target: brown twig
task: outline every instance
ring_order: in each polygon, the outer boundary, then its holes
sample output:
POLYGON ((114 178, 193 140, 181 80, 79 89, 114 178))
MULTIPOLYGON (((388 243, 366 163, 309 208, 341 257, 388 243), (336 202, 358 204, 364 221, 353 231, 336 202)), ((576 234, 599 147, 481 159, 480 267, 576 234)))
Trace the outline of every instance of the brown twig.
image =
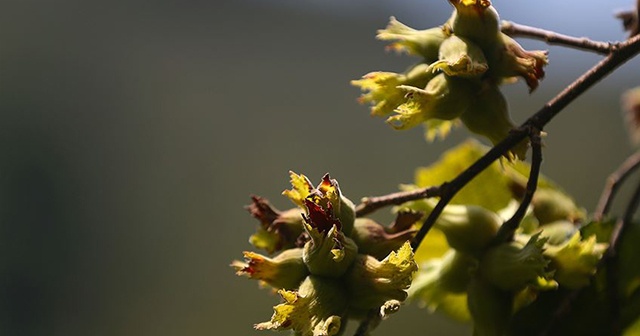
POLYGON ((415 251, 418 247, 444 208, 457 192, 476 176, 510 149, 525 138, 528 134, 530 127, 541 129, 570 103, 611 72, 640 52, 640 36, 636 36, 619 44, 617 49, 577 79, 552 99, 541 109, 491 149, 481 158, 447 184, 447 188, 441 189, 441 199, 429 215, 412 241, 412 247, 415 251))
POLYGON ((354 336, 368 336, 370 331, 374 328, 380 323, 381 319, 380 313, 378 309, 373 309, 369 311, 367 316, 360 324, 355 332, 354 336))
POLYGON ((619 44, 591 40, 585 37, 579 38, 561 34, 551 31, 515 23, 510 21, 501 21, 501 31, 507 35, 525 37, 541 40, 549 44, 554 45, 566 46, 577 49, 584 50, 606 55, 616 50, 619 44))
POLYGON ((532 154, 531 167, 528 180, 526 187, 526 191, 518 208, 511 218, 502 225, 498 231, 492 243, 497 245, 497 244, 509 241, 511 241, 515 232, 526 213, 537 187, 541 164, 542 162, 542 155, 540 134, 541 130, 535 129, 530 129, 530 137, 532 149, 532 154))
POLYGON ((356 206, 356 216, 361 217, 376 211, 377 209, 391 205, 399 205, 409 201, 439 196, 440 191, 440 187, 429 187, 431 188, 426 188, 402 192, 398 192, 382 196, 374 197, 369 197, 363 198, 361 203, 356 206))
POLYGON ((602 220, 608 213, 619 188, 624 182, 640 165, 640 152, 636 152, 627 158, 621 166, 613 173, 608 177, 606 185, 601 195, 593 218, 597 221, 602 220))

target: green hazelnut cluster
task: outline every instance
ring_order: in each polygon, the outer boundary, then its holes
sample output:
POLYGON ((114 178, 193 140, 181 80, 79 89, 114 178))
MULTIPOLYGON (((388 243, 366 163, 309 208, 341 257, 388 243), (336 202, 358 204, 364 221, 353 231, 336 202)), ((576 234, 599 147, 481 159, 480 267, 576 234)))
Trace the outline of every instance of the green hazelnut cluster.
MULTIPOLYGON (((403 73, 381 72, 372 72, 351 83, 365 91, 358 101, 371 104, 371 115, 387 117, 387 121, 394 129, 407 129, 421 124, 425 124, 427 138, 432 141, 436 136, 444 137, 459 120, 472 132, 485 137, 494 144, 504 139, 515 126, 509 115, 507 103, 499 88, 499 84, 515 82, 519 77, 525 80, 530 92, 536 89, 544 74, 543 67, 548 63, 546 51, 526 51, 514 40, 500 31, 498 13, 488 0, 448 0, 455 7, 451 18, 442 26, 424 30, 416 30, 401 23, 392 17, 388 26, 378 32, 377 39, 394 41, 389 49, 420 57, 421 61, 403 73)), ((508 154, 510 158, 524 158, 528 145, 526 141, 519 144, 508 154)))
POLYGON ((299 207, 282 212, 273 208, 266 200, 254 196, 252 205, 248 206, 249 212, 261 222, 258 231, 249 240, 254 246, 276 255, 272 258, 253 252, 244 252, 244 261, 234 261, 231 265, 238 275, 258 280, 281 295, 283 302, 274 307, 274 313, 270 321, 254 325, 257 330, 292 330, 296 335, 309 336, 323 336, 340 335, 344 330, 347 319, 364 319, 372 309, 378 309, 381 318, 398 310, 400 303, 408 297, 407 291, 417 267, 409 241, 416 232, 411 225, 422 216, 413 212, 402 212, 392 226, 383 226, 368 218, 356 218, 353 203, 342 194, 336 181, 325 175, 315 188, 307 177, 291 172, 292 189, 282 192, 299 207))
MULTIPOLYGON (((503 210, 494 212, 480 206, 451 204, 446 206, 432 229, 443 233, 450 249, 441 257, 429 260, 422 265, 410 290, 410 297, 420 301, 433 310, 437 309, 447 312, 454 311, 453 317, 470 317, 474 323, 474 335, 505 335, 511 317, 520 309, 536 300, 538 293, 559 288, 578 289, 588 286, 608 245, 596 242, 596 235, 583 237, 580 230, 582 212, 568 196, 553 188, 542 188, 537 193, 512 241, 498 243, 495 238, 500 227, 517 210, 518 202, 514 200, 503 210), (466 299, 465 313, 455 312, 452 305, 458 304, 457 310, 462 299, 466 299)), ((437 205, 433 199, 411 203, 410 207, 428 213, 437 205)))

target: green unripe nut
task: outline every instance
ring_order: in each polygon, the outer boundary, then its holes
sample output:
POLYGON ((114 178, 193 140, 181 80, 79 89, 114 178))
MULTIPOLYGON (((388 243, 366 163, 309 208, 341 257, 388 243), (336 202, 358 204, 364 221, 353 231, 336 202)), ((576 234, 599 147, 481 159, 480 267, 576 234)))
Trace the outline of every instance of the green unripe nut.
POLYGON ((451 249, 443 258, 443 263, 441 267, 438 281, 441 287, 445 290, 454 293, 461 293, 467 290, 471 276, 471 270, 478 268, 478 262, 475 258, 463 253, 451 249))
POLYGON ((547 51, 538 50, 530 51, 526 50, 512 38, 504 33, 500 33, 498 41, 488 49, 484 49, 491 71, 491 76, 496 83, 505 82, 513 82, 519 77, 523 78, 526 82, 530 92, 534 91, 539 86, 539 81, 543 79, 545 75, 544 68, 548 63, 547 51))
MULTIPOLYGON (((546 278, 548 275, 546 269, 549 262, 543 255, 543 249, 546 239, 539 239, 539 233, 530 238, 524 246, 520 243, 515 241, 501 244, 488 250, 481 260, 479 269, 486 280, 502 290, 515 292, 520 290, 529 285, 537 287, 546 287, 548 282, 546 278)), ((550 287, 555 288, 558 284, 551 284, 550 287)))
MULTIPOLYGON (((515 126, 510 117, 507 102, 504 96, 495 84, 488 84, 483 87, 470 106, 460 117, 465 126, 472 132, 483 136, 489 139, 494 145, 498 143, 508 136, 510 132, 515 126)), ((509 155, 523 160, 525 158, 528 146, 528 142, 525 139, 510 150, 509 155)))
POLYGON ((311 240, 304 244, 302 258, 310 273, 314 275, 336 278, 340 277, 344 274, 354 261, 358 253, 358 247, 352 239, 346 236, 335 226, 326 233, 320 232, 306 224, 304 225, 311 240))
POLYGON ((453 35, 445 40, 441 46, 439 54, 439 61, 432 63, 429 70, 434 71, 440 70, 447 75, 469 78, 479 78, 482 74, 486 72, 488 68, 487 61, 481 49, 476 44, 465 38, 453 35))
POLYGON ((259 280, 277 289, 285 289, 289 290, 296 289, 307 276, 309 272, 302 259, 302 248, 287 249, 272 259, 253 252, 244 252, 245 262, 239 261, 235 261, 230 265, 236 269, 236 274, 240 276, 245 276, 251 279, 259 280))
POLYGON ((500 32, 499 25, 500 20, 497 12, 493 6, 491 6, 491 2, 486 0, 449 0, 455 8, 454 16, 450 20, 451 27, 455 35, 470 39, 477 44, 484 50, 486 50, 498 41, 500 32))
POLYGON ((407 26, 398 21, 395 17, 391 17, 389 23, 385 29, 378 31, 377 38, 380 40, 389 40, 398 41, 388 46, 389 49, 401 52, 404 51, 409 54, 422 56, 426 63, 431 63, 438 59, 438 54, 440 46, 447 36, 442 27, 436 27, 424 30, 417 30, 407 26))
POLYGON ((458 251, 475 256, 479 256, 492 240, 495 236, 502 222, 499 216, 493 212, 482 207, 474 205, 447 205, 440 216, 435 223, 435 227, 443 232, 450 246, 458 251))
POLYGON ((351 81, 352 85, 360 87, 365 92, 359 97, 358 101, 363 104, 371 104, 371 114, 375 116, 386 116, 390 114, 400 105, 405 102, 406 91, 397 88, 403 85, 423 88, 436 75, 428 70, 429 65, 424 63, 419 63, 411 67, 403 73, 384 72, 378 71, 369 73, 365 75, 360 79, 351 81))
POLYGON ((355 206, 352 201, 345 197, 346 196, 341 195, 340 199, 339 210, 337 216, 340 221, 342 225, 341 230, 347 237, 351 235, 356 217, 355 210, 355 206))
POLYGON ((257 324, 253 327, 259 330, 284 330, 291 329, 295 335, 306 336, 331 336, 338 335, 344 330, 344 323, 341 323, 347 312, 347 296, 342 285, 337 280, 320 277, 309 276, 302 283, 297 292, 281 290, 279 292, 285 302, 274 307, 274 312, 271 321, 257 324))
POLYGON ((412 238, 416 231, 415 229, 409 228, 399 232, 391 233, 389 229, 370 219, 366 218, 359 218, 355 220, 354 228, 351 237, 358 247, 359 253, 370 255, 380 260, 387 256, 391 252, 399 249, 404 243, 412 238))
POLYGON ((398 88, 406 91, 406 102, 399 106, 395 111, 397 114, 388 118, 386 122, 396 129, 406 129, 417 126, 421 123, 432 119, 451 120, 457 118, 467 109, 478 89, 479 84, 473 81, 462 78, 450 77, 442 73, 430 80, 425 89, 408 86, 399 86, 398 88))
POLYGON ((536 190, 532 200, 532 205, 534 214, 539 221, 541 225, 557 221, 564 220, 574 222, 584 219, 584 212, 575 203, 571 198, 562 192, 551 189, 541 189, 536 190))
POLYGON ((469 282, 467 302, 474 324, 473 336, 494 336, 505 335, 512 314, 513 300, 513 294, 498 288, 480 277, 476 276, 469 282))
POLYGON ((350 297, 350 307, 356 311, 360 311, 378 308, 386 302, 390 300, 404 301, 407 296, 407 290, 411 284, 413 274, 417 270, 417 266, 413 258, 413 253, 409 243, 405 243, 397 252, 393 252, 381 261, 371 256, 360 254, 357 257, 352 266, 343 279, 350 297))

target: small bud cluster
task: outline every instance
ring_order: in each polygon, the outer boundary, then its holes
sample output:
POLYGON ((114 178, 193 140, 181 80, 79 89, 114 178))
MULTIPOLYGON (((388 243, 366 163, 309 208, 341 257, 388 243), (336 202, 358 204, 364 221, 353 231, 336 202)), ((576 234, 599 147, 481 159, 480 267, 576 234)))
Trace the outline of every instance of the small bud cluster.
MULTIPOLYGON (((548 63, 546 51, 526 51, 514 40, 500 31, 498 14, 489 0, 448 0, 455 7, 451 18, 442 26, 424 30, 416 30, 401 23, 392 17, 388 26, 378 32, 377 39, 394 41, 389 49, 420 57, 421 61, 403 73, 381 72, 372 72, 351 83, 366 92, 358 99, 362 103, 371 103, 371 115, 387 117, 387 121, 394 129, 406 129, 422 124, 427 128, 427 138, 444 137, 458 119, 472 132, 485 137, 495 144, 505 138, 515 126, 509 115, 507 102, 499 89, 500 84, 514 82, 518 77, 523 78, 531 91, 535 90, 544 75, 543 67, 548 63)), ((528 143, 522 142, 509 153, 510 158, 525 158, 528 143)))
POLYGON ((257 330, 293 330, 297 335, 310 336, 328 336, 341 334, 348 318, 361 319, 366 317, 372 309, 379 309, 382 318, 398 310, 400 303, 408 297, 407 291, 417 268, 409 241, 416 232, 412 226, 423 215, 412 212, 402 212, 391 226, 383 226, 368 218, 355 218, 354 204, 343 196, 336 181, 325 175, 315 188, 305 176, 291 173, 292 189, 282 192, 299 207, 282 212, 276 210, 265 200, 259 197, 253 197, 253 204, 247 207, 251 214, 260 221, 259 231, 250 238, 251 244, 270 253, 279 253, 271 258, 252 252, 244 252, 245 261, 234 261, 231 265, 238 275, 258 280, 276 290, 284 302, 275 306, 273 315, 270 321, 254 325, 257 330))
MULTIPOLYGON (((582 212, 568 196, 555 189, 543 188, 536 194, 528 212, 517 231, 514 240, 496 244, 495 237, 502 224, 516 211, 517 201, 498 213, 473 205, 447 205, 433 227, 443 233, 451 249, 440 258, 432 259, 422 265, 410 290, 410 297, 423 301, 431 310, 440 309, 446 312, 451 311, 452 298, 466 295, 467 309, 474 322, 475 335, 503 335, 512 315, 518 310, 534 301, 540 291, 554 290, 558 288, 577 289, 588 286, 606 249, 608 244, 596 243, 596 236, 582 237, 579 227, 582 212)), ((424 200, 409 206, 428 212, 436 206, 434 200, 424 200)))

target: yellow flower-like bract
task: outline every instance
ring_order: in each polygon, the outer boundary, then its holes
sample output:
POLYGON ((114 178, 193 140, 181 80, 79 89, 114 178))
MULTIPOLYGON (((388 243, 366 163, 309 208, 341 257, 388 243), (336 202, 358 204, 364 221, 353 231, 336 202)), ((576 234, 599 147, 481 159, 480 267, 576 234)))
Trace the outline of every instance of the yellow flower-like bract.
POLYGON ((256 324, 255 328, 259 330, 285 330, 290 329, 303 336, 330 336, 338 334, 341 330, 342 318, 347 309, 346 293, 341 285, 336 281, 310 275, 301 285, 298 291, 292 291, 280 290, 279 292, 284 302, 274 307, 274 313, 270 321, 256 324))
POLYGON ((554 277, 560 285, 572 289, 577 289, 589 285, 592 276, 596 273, 598 264, 609 244, 601 243, 597 243, 595 235, 582 239, 580 232, 576 232, 568 241, 559 246, 551 246, 546 249, 545 253, 551 261, 551 266, 555 269, 555 273, 554 277))
POLYGON ((411 284, 414 272, 417 271, 417 265, 414 260, 414 255, 409 243, 407 242, 396 252, 391 252, 387 257, 380 261, 371 256, 365 255, 359 255, 351 269, 345 276, 345 281, 352 299, 351 306, 357 309, 361 309, 363 313, 370 309, 378 307, 390 300, 395 300, 404 301, 407 296, 407 290, 411 284))
POLYGON ((251 279, 256 279, 276 289, 292 289, 297 288, 304 279, 309 273, 309 272, 303 261, 303 250, 299 248, 295 248, 286 250, 273 259, 253 252, 244 251, 245 262, 235 261, 230 265, 236 269, 236 275, 245 276, 251 279))
POLYGON ((391 17, 389 23, 386 28, 378 31, 377 39, 385 41, 395 41, 388 46, 387 49, 399 52, 405 52, 411 55, 422 56, 428 62, 432 62, 438 59, 439 48, 441 44, 449 35, 445 27, 436 27, 424 30, 417 30, 407 26, 398 21, 395 17, 391 17))

